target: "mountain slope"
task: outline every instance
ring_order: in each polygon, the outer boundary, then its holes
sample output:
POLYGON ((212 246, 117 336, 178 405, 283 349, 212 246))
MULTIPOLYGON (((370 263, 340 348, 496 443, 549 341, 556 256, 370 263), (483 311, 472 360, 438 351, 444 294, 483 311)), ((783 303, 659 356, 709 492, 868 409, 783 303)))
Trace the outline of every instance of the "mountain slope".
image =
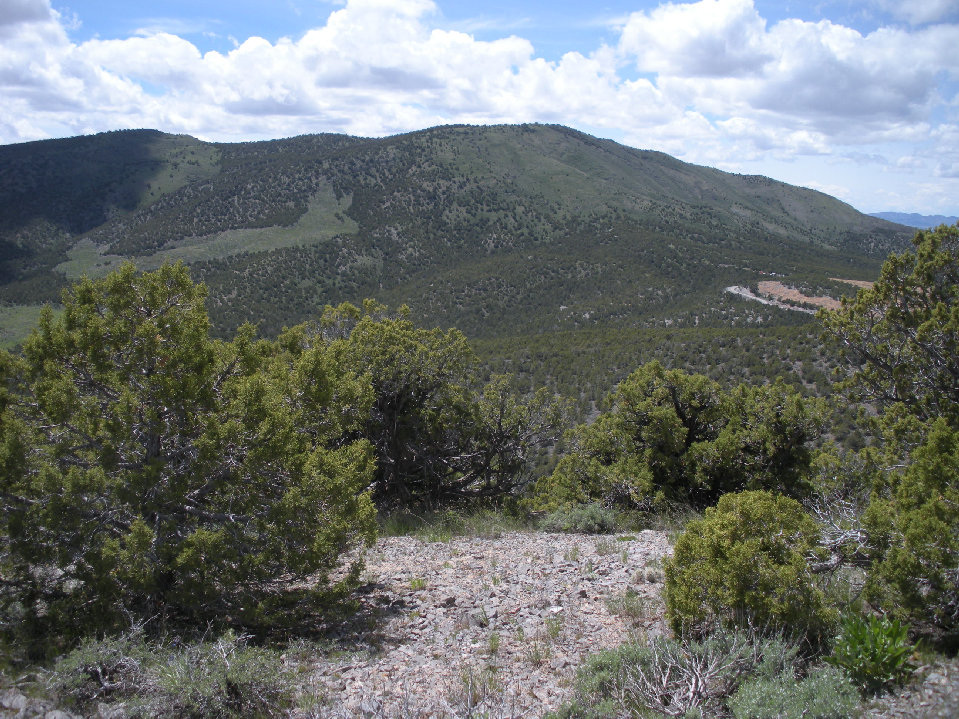
MULTIPOLYGON (((724 294, 726 285, 750 285, 774 273, 817 294, 849 291, 829 278, 872 279, 888 251, 908 246, 905 228, 865 215, 824 194, 759 177, 737 175, 684 163, 661 153, 635 150, 558 126, 441 127, 380 140, 318 134, 262 143, 214 144, 145 130, 0 147, 0 302, 18 307, 56 300, 58 288, 83 274, 101 275, 126 258, 145 269, 180 258, 210 287, 210 311, 218 332, 228 336, 241 321, 256 321, 266 334, 317 315, 325 304, 374 297, 391 305, 407 303, 422 324, 460 327, 499 362, 513 338, 549 345, 548 335, 587 331, 624 339, 664 328, 712 328, 732 333, 757 327, 790 327, 808 320, 724 294)), ((606 355, 593 363, 597 373, 630 361, 606 355)))

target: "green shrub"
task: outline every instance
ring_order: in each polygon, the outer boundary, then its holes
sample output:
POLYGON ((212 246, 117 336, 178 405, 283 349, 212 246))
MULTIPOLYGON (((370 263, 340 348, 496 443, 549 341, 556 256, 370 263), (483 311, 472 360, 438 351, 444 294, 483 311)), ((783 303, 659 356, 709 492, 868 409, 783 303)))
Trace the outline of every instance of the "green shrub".
MULTIPOLYGON (((372 400, 368 382, 337 363, 328 348, 309 349, 256 341, 252 326, 244 326, 231 343, 213 340, 205 305, 205 288, 192 282, 182 264, 140 275, 129 263, 100 281, 83 280, 63 296, 63 313, 46 312, 23 348, 22 357, 1 381, 14 399, 0 417, 0 469, 8 470, 8 443, 30 448, 16 457, 16 471, 0 471, 0 541, 4 591, 0 595, 0 625, 25 647, 24 628, 35 638, 56 637, 70 642, 160 615, 207 623, 226 616, 247 617, 277 594, 278 587, 311 577, 325 584, 349 548, 371 543, 375 532, 374 511, 367 488, 373 475, 371 447, 352 438, 372 400)), ((352 571, 338 574, 347 586, 360 570, 357 562, 352 571)))
POLYGON ((589 657, 577 673, 573 700, 551 715, 553 719, 599 719, 611 716, 616 716, 618 707, 610 697, 615 695, 627 668, 636 665, 645 654, 646 648, 637 644, 625 644, 616 648, 599 652, 589 657))
POLYGON ((735 719, 847 719, 857 707, 859 696, 841 671, 832 667, 821 667, 812 671, 803 679, 797 679, 793 671, 787 670, 773 676, 758 676, 745 681, 729 700, 728 705, 735 719))
POLYGON ((567 508, 555 510, 543 518, 540 527, 543 531, 552 532, 595 534, 607 534, 616 531, 616 516, 613 511, 597 503, 577 505, 567 508))
POLYGON ((80 708, 115 697, 121 697, 141 694, 146 691, 148 669, 156 655, 144 640, 142 629, 116 636, 98 640, 89 639, 67 654, 58 659, 48 679, 48 685, 58 700, 66 706, 80 708))
POLYGON ((925 441, 912 454, 910 465, 901 473, 891 473, 889 492, 878 492, 866 513, 865 524, 869 534, 869 545, 874 561, 868 572, 865 595, 868 601, 882 608, 887 614, 910 624, 918 633, 955 650, 959 643, 959 515, 956 509, 959 498, 959 431, 949 427, 943 419, 930 425, 925 441))
POLYGON ((866 618, 858 615, 852 615, 845 618, 831 654, 826 661, 844 670, 864 694, 875 694, 904 682, 913 672, 909 659, 915 648, 909 643, 907 627, 898 621, 874 616, 866 618))
POLYGON ((219 640, 189 647, 157 671, 155 710, 158 717, 191 717, 197 719, 227 719, 262 718, 283 716, 293 700, 292 682, 278 654, 268 649, 248 646, 241 639, 229 633, 219 640))
POLYGON ((809 491, 806 479, 810 464, 809 443, 819 437, 824 422, 823 404, 805 398, 782 382, 754 387, 741 385, 728 392, 708 377, 666 369, 658 362, 652 362, 631 373, 605 401, 610 408, 592 423, 581 425, 566 435, 570 450, 561 458, 552 474, 537 481, 531 503, 539 509, 551 510, 564 504, 597 501, 623 508, 657 509, 666 503, 677 502, 699 508, 713 505, 723 493, 762 488, 798 497, 809 491))
POLYGON ((726 702, 743 682, 755 677, 777 676, 785 672, 792 672, 798 651, 796 646, 776 637, 760 637, 753 633, 716 627, 713 633, 701 640, 658 637, 647 645, 629 644, 591 656, 578 672, 572 700, 553 716, 557 719, 598 719, 602 717, 639 716, 722 716, 726 714, 726 702))
POLYGON ((216 641, 185 645, 179 648, 151 644, 145 641, 142 631, 137 630, 117 637, 86 641, 57 662, 47 682, 56 698, 66 706, 82 710, 94 709, 100 702, 123 703, 128 717, 188 717, 195 719, 260 718, 282 716, 293 701, 292 681, 278 654, 271 650, 247 645, 244 639, 229 632, 216 641))
POLYGON ((829 607, 806 558, 817 551, 818 527, 795 500, 761 491, 724 495, 716 507, 707 509, 703 519, 690 522, 675 546, 674 555, 665 564, 665 597, 668 621, 678 634, 715 622, 744 622, 763 627, 804 634, 811 639, 822 639, 835 619, 835 612, 829 607))

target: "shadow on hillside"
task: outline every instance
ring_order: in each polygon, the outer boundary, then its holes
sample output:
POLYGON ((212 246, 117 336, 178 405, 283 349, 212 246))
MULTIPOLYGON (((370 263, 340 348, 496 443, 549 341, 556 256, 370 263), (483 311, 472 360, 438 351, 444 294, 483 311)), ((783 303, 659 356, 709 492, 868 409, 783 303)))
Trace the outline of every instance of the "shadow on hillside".
POLYGON ((403 640, 398 634, 387 632, 391 618, 409 613, 413 607, 406 600, 390 594, 386 583, 368 582, 357 587, 346 597, 332 603, 327 607, 322 620, 310 633, 312 638, 328 646, 333 651, 354 652, 379 653, 386 647, 401 644, 403 640))

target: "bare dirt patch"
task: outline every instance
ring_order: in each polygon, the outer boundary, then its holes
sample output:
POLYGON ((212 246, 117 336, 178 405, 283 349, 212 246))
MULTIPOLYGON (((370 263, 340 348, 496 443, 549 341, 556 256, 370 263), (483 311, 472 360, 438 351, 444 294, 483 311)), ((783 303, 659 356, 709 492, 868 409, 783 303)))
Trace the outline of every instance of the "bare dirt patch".
POLYGON ((759 293, 787 303, 791 302, 834 310, 841 309, 841 303, 834 298, 823 296, 809 296, 792 287, 787 286, 777 281, 760 281, 758 285, 759 293))
POLYGON ((569 697, 576 668, 592 653, 634 639, 666 632, 661 603, 662 560, 672 552, 666 533, 648 530, 620 537, 511 532, 496 538, 455 538, 448 542, 428 542, 412 537, 382 538, 367 558, 366 583, 360 592, 369 617, 379 617, 359 638, 353 628, 342 637, 345 646, 315 660, 308 683, 317 701, 308 719, 344 719, 348 717, 433 717, 440 719, 468 716, 537 718, 569 697))
POLYGON ((871 281, 852 280, 840 278, 828 278, 831 280, 841 282, 857 287, 865 289, 871 289, 875 283, 871 281))

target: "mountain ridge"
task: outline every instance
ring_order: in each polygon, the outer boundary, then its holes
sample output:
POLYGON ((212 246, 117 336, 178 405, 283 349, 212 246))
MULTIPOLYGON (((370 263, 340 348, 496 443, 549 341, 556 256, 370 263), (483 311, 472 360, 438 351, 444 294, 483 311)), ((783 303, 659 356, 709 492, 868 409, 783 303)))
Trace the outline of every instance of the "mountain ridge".
POLYGON ((959 222, 959 217, 954 216, 936 215, 924 215, 919 213, 915 213, 884 211, 886 212, 870 213, 870 216, 907 226, 919 229, 929 229, 944 224, 951 225, 959 222))
MULTIPOLYGON (((796 326, 795 312, 753 306, 724 292, 725 286, 752 286, 763 278, 782 277, 813 295, 841 294, 849 288, 829 278, 872 280, 889 251, 907 248, 910 230, 866 215, 826 194, 758 176, 740 175, 686 163, 657 151, 638 150, 557 125, 458 126, 439 127, 385 138, 360 138, 329 134, 250 143, 206 143, 190 137, 136 130, 0 147, 0 301, 8 314, 56 301, 60 288, 84 274, 100 276, 127 259, 146 269, 168 260, 183 260, 210 289, 208 304, 217 334, 228 337, 241 322, 253 321, 265 335, 318 315, 325 305, 371 297, 393 306, 408 304, 421 325, 460 327, 495 362, 504 362, 511 337, 536 338, 588 330, 625 341, 667 328, 708 328, 733 333, 755 327, 787 328, 796 326)), ((595 362, 595 372, 624 371, 614 341, 602 341, 611 352, 595 362)), ((541 358, 554 376, 562 372, 558 358, 541 358)))

